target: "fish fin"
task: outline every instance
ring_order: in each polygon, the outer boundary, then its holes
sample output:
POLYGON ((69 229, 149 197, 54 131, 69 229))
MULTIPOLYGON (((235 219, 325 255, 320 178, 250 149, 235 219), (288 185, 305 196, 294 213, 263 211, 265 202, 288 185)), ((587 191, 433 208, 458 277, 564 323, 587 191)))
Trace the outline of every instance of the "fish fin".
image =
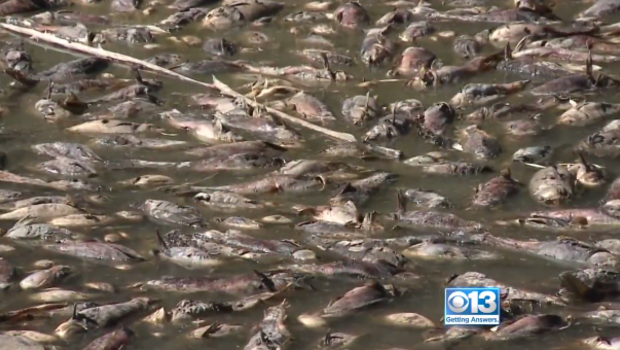
POLYGON ((407 204, 407 200, 403 193, 401 189, 398 189, 397 194, 397 212, 401 213, 406 212, 407 204))
POLYGON ((155 231, 158 241, 159 245, 163 247, 164 249, 168 249, 167 243, 165 241, 161 235, 160 231, 157 228, 155 231))
POLYGON ((535 163, 523 162, 524 165, 535 168, 542 169, 546 168, 545 166, 541 165, 535 163))

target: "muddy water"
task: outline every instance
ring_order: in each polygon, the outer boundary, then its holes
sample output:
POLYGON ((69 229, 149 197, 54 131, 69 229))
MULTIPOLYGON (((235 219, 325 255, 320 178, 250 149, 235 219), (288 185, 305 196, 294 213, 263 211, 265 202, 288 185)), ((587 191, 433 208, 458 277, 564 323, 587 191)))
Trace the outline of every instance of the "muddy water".
MULTIPOLYGON (((445 279, 456 273, 478 271, 513 285, 553 294, 557 289, 557 274, 573 266, 529 255, 498 251, 504 258, 498 261, 415 261, 414 272, 421 277, 403 282, 411 292, 387 305, 329 323, 332 330, 365 336, 363 340, 352 345, 350 349, 380 349, 394 347, 413 349, 435 345, 423 345, 425 330, 399 328, 381 323, 382 316, 398 312, 417 312, 438 323, 443 314, 443 288, 445 279)), ((214 273, 222 275, 267 270, 283 262, 279 261, 266 264, 238 261, 212 269, 187 269, 150 255, 158 246, 155 230, 166 232, 168 228, 145 219, 141 222, 76 230, 93 239, 103 239, 108 233, 122 233, 124 237, 120 242, 146 257, 146 261, 124 269, 52 253, 35 246, 0 238, 0 243, 15 248, 0 255, 25 271, 32 271, 34 261, 45 259, 74 267, 80 274, 62 283, 64 289, 81 289, 88 282, 107 282, 118 288, 114 294, 103 293, 94 299, 102 302, 123 301, 138 295, 162 299, 167 310, 186 297, 207 301, 214 296, 208 293, 180 294, 172 292, 146 292, 124 289, 127 285, 164 276, 207 276, 214 273)), ((470 204, 476 186, 494 177, 497 173, 460 177, 423 174, 414 168, 392 160, 369 161, 346 158, 347 163, 375 171, 385 171, 399 175, 398 181, 377 194, 359 209, 363 212, 377 210, 386 230, 375 235, 380 238, 437 232, 426 230, 391 230, 393 223, 383 215, 396 211, 396 190, 420 187, 446 196, 455 206, 450 211, 464 218, 487 224, 492 234, 520 239, 554 239, 558 233, 494 225, 494 220, 511 218, 518 214, 548 208, 535 202, 525 190, 498 208, 477 210, 471 209, 470 204)), ((30 145, 58 141, 89 144, 93 137, 66 131, 62 126, 44 121, 32 107, 45 93, 43 83, 34 89, 1 102, 10 111, 3 116, 0 143, 8 159, 6 170, 17 174, 48 179, 54 178, 32 170, 32 166, 46 159, 32 152, 30 145)), ((285 8, 272 22, 260 27, 248 27, 215 33, 196 23, 175 32, 176 36, 194 36, 202 40, 216 35, 237 43, 242 50, 235 58, 257 65, 285 66, 307 63, 293 54, 310 46, 302 41, 311 25, 282 21, 283 16, 301 9, 304 1, 286 1, 285 8), (250 31, 262 32, 268 39, 265 43, 254 44, 246 40, 250 31), (296 27, 301 34, 290 33, 296 27)), ((184 335, 197 325, 150 325, 143 323, 129 324, 139 335, 128 348, 133 349, 213 348, 222 350, 243 347, 251 335, 250 329, 262 319, 264 306, 244 312, 208 317, 207 322, 238 323, 246 328, 238 335, 221 339, 188 340, 184 335)), ((325 102, 339 120, 332 127, 361 139, 368 128, 352 126, 342 120, 340 112, 342 101, 350 96, 366 94, 369 90, 356 86, 361 80, 384 79, 388 66, 367 68, 358 57, 363 35, 361 31, 340 28, 326 20, 338 33, 325 37, 332 42, 335 51, 356 58, 356 65, 343 69, 356 78, 352 82, 333 83, 304 89, 325 102)), ((537 170, 512 163, 512 153, 526 146, 548 145, 557 149, 552 159, 556 162, 574 161, 570 146, 602 127, 601 123, 579 128, 555 128, 536 136, 516 137, 505 134, 498 123, 485 123, 485 130, 498 137, 504 153, 487 163, 495 169, 510 167, 514 178, 526 184, 537 170)), ((290 294, 287 324, 295 339, 292 349, 312 348, 324 334, 324 329, 309 330, 296 320, 299 314, 320 309, 336 297, 362 282, 337 280, 317 281, 314 291, 300 290, 290 294)), ((176 183, 197 182, 206 186, 225 185, 263 177, 274 169, 208 174, 177 169, 114 169, 110 166, 91 181, 107 188, 122 180, 146 174, 171 176, 176 183)), ((147 199, 160 199, 197 208, 213 229, 226 230, 212 219, 233 214, 211 210, 192 201, 154 190, 117 189, 101 191, 107 200, 95 207, 98 214, 112 213, 122 210, 134 210, 147 199)), ((290 208, 294 205, 325 205, 335 190, 329 186, 324 191, 296 194, 283 193, 254 196, 258 199, 276 203, 276 207, 256 210, 235 210, 234 214, 258 220, 267 215, 282 214, 296 222, 305 221, 290 208)), ((403 82, 375 84, 370 91, 383 105, 413 97, 427 106, 439 101, 448 101, 465 83, 461 83, 422 90, 405 88, 403 82)), ((191 46, 159 35, 156 48, 144 48, 139 45, 106 44, 104 48, 140 58, 171 52, 182 54, 188 61, 206 58, 201 45, 191 46)), ((155 151, 143 149, 92 146, 99 156, 111 162, 129 159, 172 161, 189 158, 181 151, 155 151)), ((182 97, 203 91, 200 87, 160 76, 165 88, 157 95, 164 101, 164 109, 192 110, 182 97)), ((577 326, 569 330, 526 341, 529 349, 546 349, 552 346, 578 348, 571 339, 592 335, 590 328, 577 326)), ((302 148, 290 149, 284 157, 288 160, 321 158, 321 151, 336 142, 318 134, 299 129, 305 141, 302 148)), ((75 59, 75 55, 26 42, 27 51, 32 55, 36 70, 43 70, 59 62, 75 59)), ((453 39, 435 36, 418 40, 417 44, 434 52, 446 65, 461 64, 464 60, 454 55, 451 47, 453 39)), ((403 151, 407 159, 436 149, 412 133, 389 143, 389 147, 403 151)), ((173 12, 163 4, 156 5, 154 14, 113 15, 115 23, 155 24, 173 12)), ((0 313, 33 305, 29 292, 13 288, 0 296, 0 313)), ((274 239, 299 239, 303 233, 288 225, 267 225, 249 233, 256 237, 274 239)), ((582 191, 563 208, 596 207, 608 188, 604 187, 582 191)), ((437 32, 453 31, 473 35, 494 24, 437 22, 437 32)), ((0 325, 0 329, 31 329, 51 334, 64 318, 37 321, 18 326, 0 325)), ((491 72, 476 75, 468 82, 501 83, 526 78, 515 74, 491 72)), ((156 118, 145 117, 138 122, 151 122, 166 129, 167 138, 201 145, 188 134, 172 129, 156 118)), ((560 3, 555 13, 562 18, 571 18, 589 5, 577 0, 560 3)), ((2 184, 1 188, 26 191, 31 195, 58 195, 81 196, 80 192, 55 192, 33 187, 2 184)), ((222 74, 217 77, 235 89, 257 78, 248 74, 222 74)), ((109 15, 109 1, 92 5, 75 4, 75 8, 90 14, 109 15)), ((374 22, 392 8, 372 1, 362 1, 374 22)), ((90 333, 69 342, 57 341, 60 348, 79 349, 95 338, 90 333)), ((592 237, 586 230, 570 234, 581 240, 614 238, 617 230, 609 229, 592 237)), ((610 183, 620 172, 617 160, 595 159, 595 163, 605 166, 610 183)), ((620 102, 616 89, 609 93, 589 96, 588 101, 620 102)), ((553 109, 541 115, 543 125, 553 125, 561 111, 553 109)), ((537 100, 524 92, 505 99, 509 103, 533 102, 537 100)), ((108 70, 118 77, 133 77, 126 67, 115 66, 108 70)), ((512 0, 487 1, 486 6, 512 7, 512 0)), ((474 340, 458 345, 463 348, 480 348, 480 341, 474 340)), ((8 86, 12 79, 0 75, 0 87, 8 86)), ((472 160, 469 154, 450 151, 457 158, 472 160)), ((600 64, 609 72, 615 73, 620 66, 600 64)), ((487 44, 483 52, 491 53, 502 49, 487 44)), ((441 11, 448 8, 433 0, 430 5, 441 11)), ((322 262, 335 258, 316 251, 322 262)), ((0 223, 5 230, 14 225, 13 220, 0 223)), ((211 82, 210 76, 193 75, 196 79, 211 82)), ((501 345, 517 348, 523 344, 508 342, 501 345)), ((544 309, 566 314, 570 309, 544 309)), ((181 232, 188 233, 201 229, 181 228, 181 232)), ((533 78, 533 87, 545 80, 533 78)), ((607 23, 615 23, 613 16, 605 19, 607 23)), ((457 121, 456 129, 466 124, 457 121)))

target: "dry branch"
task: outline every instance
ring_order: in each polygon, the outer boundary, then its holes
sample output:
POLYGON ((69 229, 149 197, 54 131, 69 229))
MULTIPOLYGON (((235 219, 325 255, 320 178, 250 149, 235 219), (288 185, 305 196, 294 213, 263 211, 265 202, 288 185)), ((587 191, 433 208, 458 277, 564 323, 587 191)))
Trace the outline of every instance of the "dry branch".
MULTIPOLYGON (((225 84, 213 77, 214 84, 205 83, 188 77, 165 68, 122 54, 106 50, 101 47, 97 48, 75 42, 71 42, 53 35, 28 28, 4 23, 0 23, 0 28, 5 30, 11 33, 26 36, 35 41, 39 41, 43 43, 56 45, 68 50, 113 61, 122 64, 132 66, 137 66, 141 69, 148 70, 208 88, 216 87, 222 94, 231 96, 244 98, 248 104, 254 106, 255 102, 238 93, 225 84)), ((333 131, 316 125, 272 108, 266 107, 269 112, 284 120, 304 127, 331 137, 348 142, 357 142, 356 138, 350 134, 333 131)))
POLYGON ((4 23, 0 23, 0 27, 10 33, 24 35, 35 41, 40 41, 44 43, 56 45, 68 50, 113 61, 124 65, 133 66, 137 66, 141 69, 148 70, 185 81, 200 85, 205 87, 212 88, 211 84, 205 83, 188 77, 157 65, 122 54, 106 50, 101 47, 97 48, 59 38, 51 34, 45 33, 32 29, 4 23))

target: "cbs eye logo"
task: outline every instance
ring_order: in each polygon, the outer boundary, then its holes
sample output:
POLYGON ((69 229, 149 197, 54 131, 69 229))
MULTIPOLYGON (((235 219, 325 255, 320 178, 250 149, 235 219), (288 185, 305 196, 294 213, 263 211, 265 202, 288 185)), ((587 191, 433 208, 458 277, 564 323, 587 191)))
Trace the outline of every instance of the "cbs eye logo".
POLYGON ((473 314, 481 313, 484 314, 489 314, 496 313, 498 309, 497 301, 497 293, 492 291, 487 290, 485 291, 473 291, 467 294, 463 291, 453 291, 447 296, 446 305, 449 310, 453 313, 462 314, 468 311, 473 314))
POLYGON ((450 295, 448 299, 447 304, 449 308, 452 312, 459 313, 466 311, 469 305, 469 299, 465 293, 461 292, 455 292, 450 295))

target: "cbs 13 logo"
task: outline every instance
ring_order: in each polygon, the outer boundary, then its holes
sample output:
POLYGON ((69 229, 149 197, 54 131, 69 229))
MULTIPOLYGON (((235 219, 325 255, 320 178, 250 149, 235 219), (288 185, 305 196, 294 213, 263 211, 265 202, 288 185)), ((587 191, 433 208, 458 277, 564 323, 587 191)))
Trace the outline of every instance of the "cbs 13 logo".
POLYGON ((497 315, 500 311, 499 302, 500 304, 500 288, 446 288, 445 297, 445 315, 497 315))

